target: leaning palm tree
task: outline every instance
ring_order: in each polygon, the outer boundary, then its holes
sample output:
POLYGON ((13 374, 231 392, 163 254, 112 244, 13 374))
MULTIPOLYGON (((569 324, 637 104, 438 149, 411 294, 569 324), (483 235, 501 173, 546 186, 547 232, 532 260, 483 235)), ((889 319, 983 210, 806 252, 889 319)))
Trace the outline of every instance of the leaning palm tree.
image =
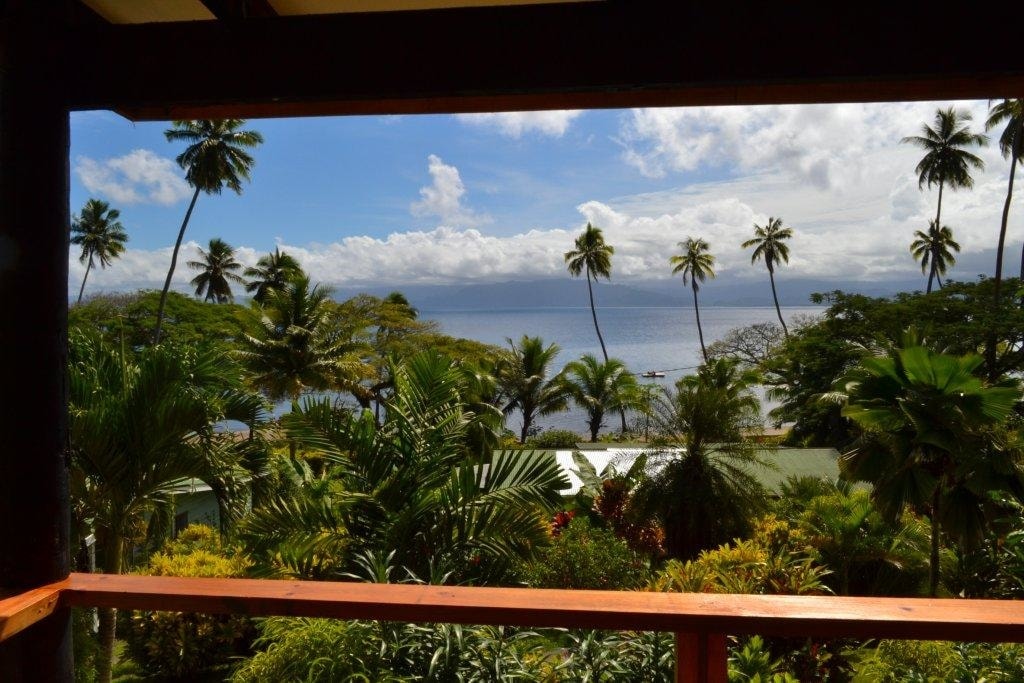
POLYGON ((271 292, 282 290, 289 281, 303 273, 301 266, 295 258, 286 252, 282 252, 278 246, 275 251, 260 258, 255 267, 247 268, 244 273, 245 277, 251 279, 246 286, 246 291, 253 294, 253 300, 263 304, 271 292))
POLYGON ((684 253, 671 256, 669 261, 673 268, 672 274, 682 274, 684 287, 689 282, 692 288, 697 327, 703 356, 706 363, 709 359, 703 336, 699 312, 698 298, 699 284, 707 279, 715 277, 714 267, 715 257, 709 253, 709 244, 703 239, 690 237, 684 242, 677 243, 684 253))
MULTIPOLYGON (((584 231, 575 241, 575 248, 563 255, 571 276, 577 277, 584 272, 587 278, 589 301, 594 325, 605 362, 610 359, 598 324, 591 279, 595 281, 602 277, 610 280, 611 272, 611 258, 615 248, 605 243, 602 230, 588 222, 584 231)), ((625 412, 620 410, 621 426, 624 434, 627 429, 625 412)))
POLYGON ((578 360, 568 363, 563 370, 565 391, 569 396, 587 415, 587 424, 592 442, 596 442, 606 413, 612 411, 623 413, 628 409, 642 409, 645 404, 634 375, 630 373, 623 362, 613 358, 603 363, 591 354, 586 354, 578 360))
MULTIPOLYGON (((998 304, 1002 275, 1002 263, 1009 211, 1012 199, 1016 165, 1020 163, 1024 164, 1024 99, 1005 99, 991 107, 986 124, 986 131, 1005 123, 1005 127, 999 139, 999 146, 1004 158, 1010 159, 1010 168, 1007 193, 1003 209, 997 251, 997 260, 995 277, 996 299, 998 304)), ((1020 275, 1024 280, 1024 250, 1022 250, 1020 275)))
POLYGON ((614 252, 614 247, 605 244, 602 229, 592 226, 589 221, 584 231, 575 241, 575 249, 565 253, 564 258, 571 276, 577 277, 585 272, 587 280, 590 305, 595 328, 604 359, 609 360, 604 341, 598 323, 592 287, 592 279, 596 280, 602 277, 610 280, 611 262, 611 256, 614 252))
POLYGON ((942 287, 941 276, 946 274, 948 268, 956 262, 953 252, 959 252, 961 247, 953 238, 952 230, 947 226, 937 227, 935 222, 931 220, 927 234, 919 230, 914 233, 916 239, 912 242, 910 249, 914 258, 921 263, 922 273, 928 272, 927 293, 931 293, 933 280, 937 280, 940 288, 942 287))
POLYGON ((940 109, 936 111, 933 127, 922 123, 921 135, 904 137, 901 141, 922 148, 925 153, 915 170, 919 177, 919 187, 938 185, 938 196, 935 225, 940 227, 943 190, 947 187, 952 190, 973 187, 972 169, 981 170, 985 167, 983 160, 966 149, 970 147, 983 146, 989 141, 985 135, 972 133, 967 124, 973 119, 969 112, 950 107, 944 110, 940 109))
POLYGON ((198 249, 201 260, 188 262, 187 267, 200 272, 190 282, 196 287, 195 296, 205 296, 205 300, 220 303, 226 303, 235 299, 230 286, 231 282, 245 285, 245 280, 234 272, 242 268, 242 264, 235 260, 234 251, 230 245, 220 238, 214 238, 209 241, 208 250, 198 249))
POLYGON ((225 119, 221 120, 177 120, 173 122, 173 127, 164 132, 168 141, 188 143, 186 149, 176 157, 176 161, 186 172, 186 181, 195 189, 178 234, 172 254, 171 262, 161 294, 154 333, 154 343, 159 343, 167 296, 176 266, 178 255, 185 232, 200 192, 211 194, 221 194, 224 186, 241 195, 243 180, 249 180, 254 160, 246 150, 255 147, 263 142, 262 136, 256 131, 242 130, 245 121, 241 119, 225 119))
MULTIPOLYGON (((69 418, 72 495, 76 503, 76 526, 95 532, 100 566, 104 572, 118 574, 125 568, 125 551, 131 547, 131 538, 147 525, 152 529, 173 514, 173 491, 193 478, 208 484, 220 500, 223 512, 241 515, 247 497, 241 488, 246 472, 243 466, 246 444, 215 428, 228 418, 252 424, 262 412, 262 399, 242 387, 238 369, 224 352, 162 346, 144 350, 137 356, 81 335, 72 335, 69 346, 69 418)), ((106 608, 99 611, 99 681, 109 682, 115 631, 114 610, 106 608)))
POLYGON ((89 273, 97 260, 102 268, 109 266, 115 258, 119 257, 125 250, 125 242, 129 239, 123 226, 118 220, 120 214, 118 210, 110 208, 108 203, 95 199, 89 199, 83 207, 79 215, 73 219, 71 230, 72 234, 71 243, 82 248, 79 260, 87 265, 80 289, 77 301, 81 302, 89 273))
POLYGON ((502 411, 507 415, 518 410, 522 416, 520 443, 525 442, 536 417, 552 414, 567 409, 567 396, 565 388, 559 377, 551 372, 551 367, 560 349, 556 344, 545 345, 540 337, 529 337, 525 335, 518 342, 508 339, 509 349, 502 353, 497 362, 497 385, 501 395, 508 399, 502 411))
POLYGON ((792 237, 792 228, 783 227, 781 218, 770 217, 767 223, 764 227, 754 224, 755 237, 742 243, 742 248, 755 247, 751 259, 752 264, 763 258, 769 274, 774 302, 778 317, 786 336, 788 337, 788 329, 781 313, 774 278, 774 267, 784 262, 788 264, 789 254, 789 248, 784 241, 792 237))

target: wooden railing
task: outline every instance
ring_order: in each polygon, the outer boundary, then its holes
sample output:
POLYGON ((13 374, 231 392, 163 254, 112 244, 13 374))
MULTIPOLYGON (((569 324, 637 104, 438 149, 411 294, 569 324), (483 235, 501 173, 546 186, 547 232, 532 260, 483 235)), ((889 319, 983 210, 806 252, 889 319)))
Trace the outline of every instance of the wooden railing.
POLYGON ((986 600, 734 595, 439 586, 230 579, 211 579, 92 574, 72 574, 66 580, 0 600, 0 641, 50 615, 58 607, 95 607, 269 616, 298 616, 401 621, 675 632, 677 636, 677 681, 726 681, 726 634, 825 638, 877 638, 1024 642, 1024 602, 986 600))

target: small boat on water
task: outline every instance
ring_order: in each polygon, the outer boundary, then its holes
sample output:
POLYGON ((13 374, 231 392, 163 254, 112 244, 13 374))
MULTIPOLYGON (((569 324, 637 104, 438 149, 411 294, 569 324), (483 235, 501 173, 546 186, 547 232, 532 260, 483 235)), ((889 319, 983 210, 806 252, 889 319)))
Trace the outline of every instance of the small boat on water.
POLYGON ((663 371, 650 370, 642 373, 641 377, 648 378, 664 378, 667 374, 663 371))

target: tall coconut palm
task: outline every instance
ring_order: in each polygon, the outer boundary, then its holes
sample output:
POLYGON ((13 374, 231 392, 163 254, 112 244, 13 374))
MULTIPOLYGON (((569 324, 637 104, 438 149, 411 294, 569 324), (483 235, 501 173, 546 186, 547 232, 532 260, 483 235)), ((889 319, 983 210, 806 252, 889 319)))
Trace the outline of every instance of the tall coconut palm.
MULTIPOLYGON (((597 281, 601 277, 610 280, 611 272, 611 258, 615 248, 605 243, 602 230, 588 222, 584 231, 575 241, 575 248, 563 255, 571 276, 577 277, 584 271, 587 279, 589 300, 594 325, 605 362, 608 362, 609 358, 603 337, 599 328, 591 280, 597 281)), ((623 433, 627 428, 625 412, 620 410, 621 426, 623 433)))
POLYGON ((224 119, 220 120, 175 120, 172 128, 165 131, 165 136, 169 142, 185 142, 189 146, 176 157, 176 161, 186 172, 186 181, 195 189, 179 231, 172 254, 171 262, 161 295, 154 332, 154 343, 159 343, 167 296, 176 266, 178 254, 191 216, 200 192, 211 194, 221 194, 225 186, 239 195, 242 191, 242 182, 250 179, 254 158, 245 150, 254 148, 263 142, 262 136, 256 131, 242 130, 245 121, 241 119, 224 119))
POLYGON ((873 483, 873 497, 884 517, 895 523, 907 505, 927 512, 931 522, 930 595, 935 596, 938 588, 940 530, 956 538, 964 546, 980 540, 987 519, 997 510, 986 492, 993 490, 1008 491, 1019 497, 1024 491, 1019 454, 998 432, 1021 398, 1021 390, 1015 379, 990 386, 974 374, 983 361, 978 355, 954 356, 938 353, 922 345, 920 338, 910 331, 899 347, 892 347, 882 356, 866 358, 837 382, 835 397, 846 402, 842 412, 865 432, 851 451, 841 456, 840 467, 848 477, 873 483))
POLYGON ((783 227, 781 218, 770 217, 767 223, 764 227, 754 224, 754 238, 746 241, 741 245, 744 249, 755 247, 751 259, 752 264, 763 258, 769 274, 775 308, 784 333, 788 338, 788 329, 781 313, 774 278, 774 267, 784 262, 788 264, 789 254, 789 247, 784 241, 792 237, 792 228, 783 227))
POLYGON ((588 414, 587 424, 592 442, 596 442, 606 413, 610 411, 619 411, 623 413, 628 409, 639 409, 643 407, 643 399, 634 375, 629 373, 623 362, 613 358, 603 363, 591 354, 586 354, 578 360, 568 363, 563 371, 566 392, 578 406, 588 414))
POLYGON ((931 292, 933 279, 937 279, 941 288, 941 276, 945 275, 949 267, 956 263, 953 252, 959 253, 961 247, 953 238, 952 230, 947 226, 938 227, 935 222, 931 220, 927 234, 919 230, 914 232, 915 238, 910 247, 911 252, 914 258, 921 263, 922 273, 928 271, 927 293, 931 292))
POLYGON ((698 295, 700 283, 715 277, 714 267, 715 257, 709 253, 709 244, 703 239, 690 237, 684 242, 679 242, 678 246, 683 250, 681 254, 671 256, 669 262, 673 267, 672 274, 682 274, 683 283, 685 287, 689 283, 692 288, 696 320, 702 353, 705 363, 709 359, 703 336, 699 312, 698 295))
POLYGON ((564 258, 571 276, 577 277, 585 272, 587 280, 590 306, 592 313, 593 321, 604 359, 608 360, 607 350, 598 324, 592 286, 592 279, 596 280, 602 277, 610 280, 611 270, 611 257, 614 252, 614 247, 606 244, 601 229, 593 226, 588 222, 584 232, 575 239, 575 249, 565 253, 564 258))
MULTIPOLYGON (((240 513, 246 498, 238 488, 245 471, 242 467, 245 443, 217 431, 214 426, 228 418, 250 423, 261 414, 262 400, 239 385, 241 376, 231 359, 220 352, 161 346, 145 350, 137 357, 84 336, 72 335, 69 346, 69 419, 72 495, 76 503, 77 526, 89 525, 96 536, 99 564, 105 573, 120 573, 124 568, 124 554, 130 539, 145 522, 165 518, 175 489, 193 477, 211 486, 225 510, 240 513)), ((114 610, 100 609, 98 681, 109 682, 115 632, 114 610)))
POLYGON ((936 111, 933 125, 922 124, 921 135, 904 137, 901 142, 916 146, 926 152, 914 170, 919 176, 919 187, 938 185, 937 209, 934 224, 940 227, 943 190, 947 187, 951 190, 973 187, 972 169, 984 170, 984 161, 966 148, 984 146, 989 139, 984 135, 973 133, 967 124, 973 119, 969 112, 951 107, 936 111))
MULTIPOLYGON (((1018 163, 1024 164, 1024 99, 1005 99, 991 107, 986 123, 987 131, 1000 125, 1006 124, 999 138, 999 146, 1004 158, 1010 159, 1010 168, 1007 193, 1003 209, 997 250, 996 279, 995 286, 996 290, 995 297, 998 304, 1002 275, 1002 262, 1008 219, 1012 198, 1016 167, 1018 163)), ((1024 250, 1022 250, 1020 275, 1024 280, 1024 250)))
POLYGON ((537 416, 549 415, 567 409, 567 396, 565 386, 557 375, 552 374, 552 365, 560 350, 556 344, 545 346, 541 337, 529 337, 525 335, 517 342, 507 339, 510 348, 499 357, 496 374, 500 393, 508 399, 502 411, 507 415, 518 410, 523 417, 519 443, 524 443, 537 416))
POLYGON ((200 273, 190 281, 196 287, 195 296, 205 296, 205 300, 220 303, 226 303, 235 299, 230 286, 231 282, 245 285, 245 280, 234 272, 242 269, 242 264, 235 260, 234 249, 221 238, 214 238, 209 241, 208 250, 198 249, 201 260, 188 262, 186 266, 200 273))
POLYGON ((120 212, 116 209, 111 209, 108 203, 95 199, 89 199, 83 207, 79 215, 73 219, 71 243, 81 247, 80 262, 87 264, 77 301, 81 302, 89 273, 97 260, 102 268, 109 266, 113 260, 123 254, 128 236, 119 220, 120 212))
POLYGON ((286 252, 282 252, 278 246, 275 251, 260 258, 255 267, 246 268, 244 276, 250 280, 246 287, 246 291, 253 294, 253 300, 259 303, 263 303, 271 292, 282 290, 289 281, 303 273, 301 266, 295 258, 286 252))

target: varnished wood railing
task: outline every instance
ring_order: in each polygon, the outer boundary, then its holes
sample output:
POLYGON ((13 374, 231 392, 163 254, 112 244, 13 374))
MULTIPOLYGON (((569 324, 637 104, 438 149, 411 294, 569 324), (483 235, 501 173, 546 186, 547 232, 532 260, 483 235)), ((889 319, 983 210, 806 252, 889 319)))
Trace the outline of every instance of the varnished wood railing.
POLYGON ((822 639, 841 637, 1024 642, 1024 602, 985 600, 735 595, 405 585, 230 579, 211 579, 89 574, 72 574, 67 580, 0 601, 0 641, 46 617, 59 606, 96 607, 270 616, 275 615, 377 620, 673 632, 677 634, 680 681, 725 681, 725 634, 812 637, 822 639))

